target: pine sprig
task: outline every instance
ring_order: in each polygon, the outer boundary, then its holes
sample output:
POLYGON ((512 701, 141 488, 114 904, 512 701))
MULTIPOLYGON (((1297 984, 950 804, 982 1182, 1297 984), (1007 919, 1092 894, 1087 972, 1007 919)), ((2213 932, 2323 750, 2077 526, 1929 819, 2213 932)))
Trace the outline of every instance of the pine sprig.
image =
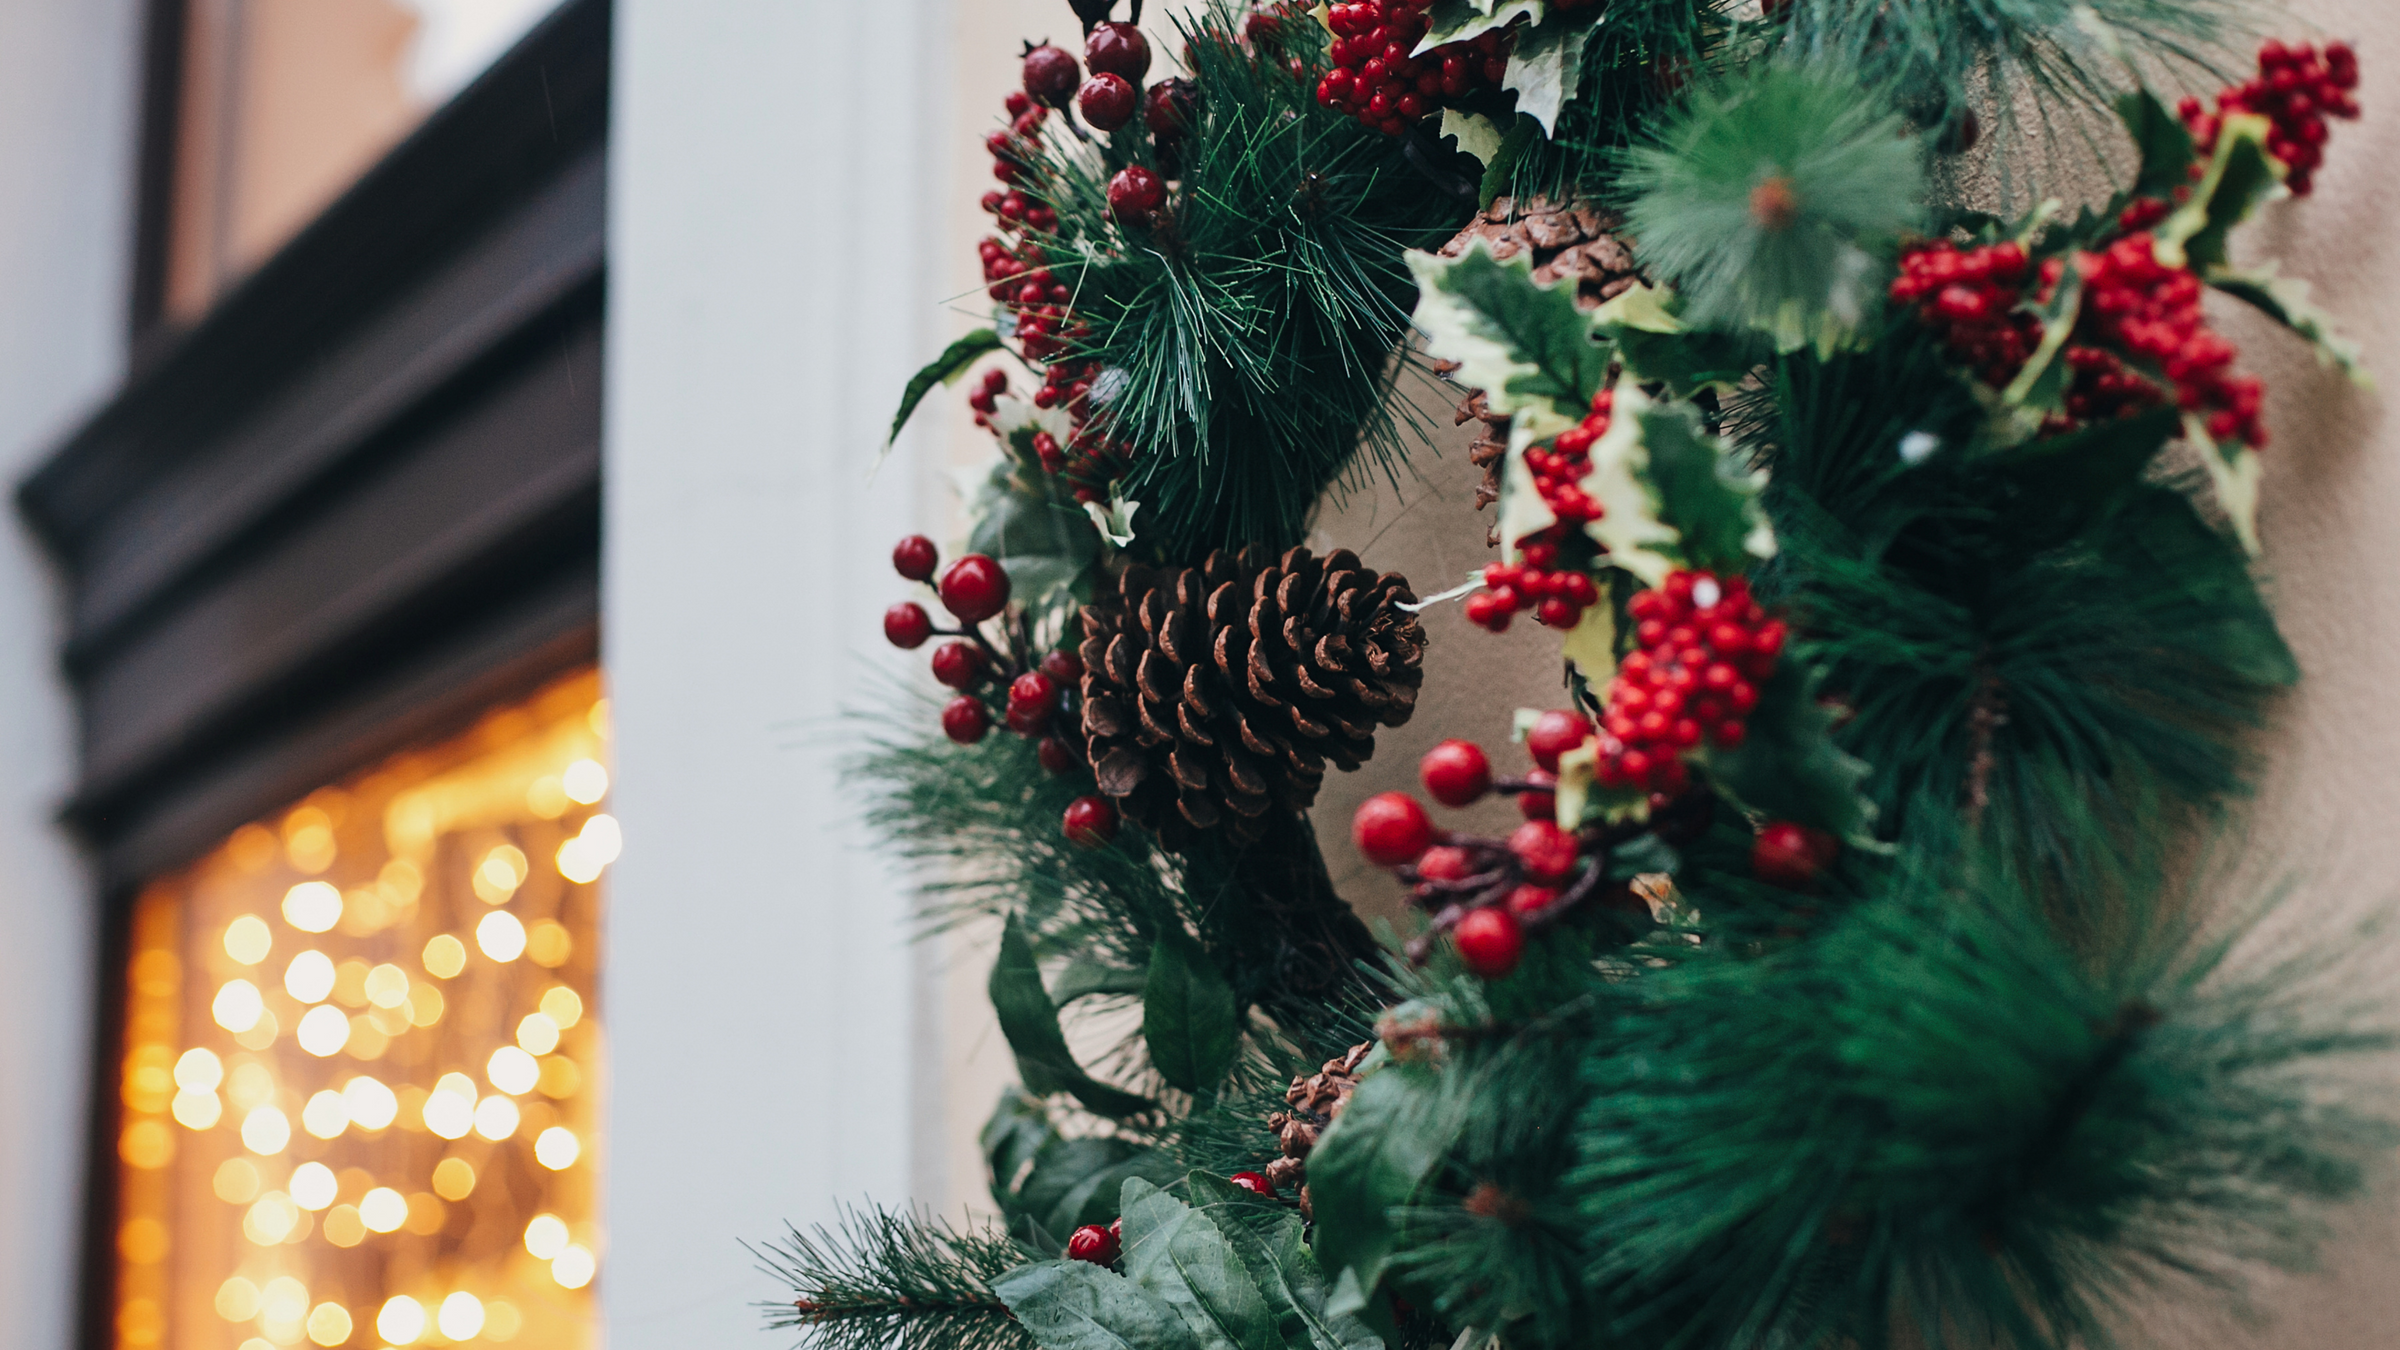
POLYGON ((801 1330, 801 1344, 817 1350, 1035 1350, 1035 1343, 990 1288, 991 1279, 1034 1258, 1000 1235, 977 1228, 957 1229, 922 1214, 871 1208, 846 1211, 831 1231, 821 1225, 806 1233, 793 1226, 783 1240, 754 1249, 765 1269, 795 1291, 791 1303, 766 1304, 770 1328, 801 1330))

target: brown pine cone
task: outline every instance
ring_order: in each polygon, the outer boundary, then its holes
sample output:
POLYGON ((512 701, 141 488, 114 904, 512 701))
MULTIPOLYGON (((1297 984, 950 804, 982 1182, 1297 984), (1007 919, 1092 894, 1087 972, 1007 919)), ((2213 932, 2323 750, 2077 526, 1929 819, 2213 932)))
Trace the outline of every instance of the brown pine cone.
POLYGON ((1255 549, 1216 552, 1199 568, 1126 568, 1115 596, 1082 608, 1084 730, 1099 789, 1170 848, 1184 847, 1202 832, 1219 830, 1244 843, 1262 836, 1271 812, 1297 813, 1314 802, 1327 762, 1351 771, 1372 755, 1374 727, 1402 725, 1414 711, 1426 641, 1418 618, 1398 605, 1416 599, 1404 577, 1369 573, 1347 549, 1320 559, 1296 547, 1270 563, 1255 549))
POLYGON ((1341 1112, 1360 1082, 1356 1069, 1375 1045, 1369 1041, 1352 1047, 1341 1056, 1326 1061, 1318 1073, 1294 1078, 1285 1098, 1292 1110, 1270 1114, 1267 1126, 1276 1133, 1283 1156, 1269 1165, 1266 1175, 1279 1191, 1298 1183, 1302 1214, 1314 1217, 1305 1183, 1305 1160, 1321 1133, 1341 1112))

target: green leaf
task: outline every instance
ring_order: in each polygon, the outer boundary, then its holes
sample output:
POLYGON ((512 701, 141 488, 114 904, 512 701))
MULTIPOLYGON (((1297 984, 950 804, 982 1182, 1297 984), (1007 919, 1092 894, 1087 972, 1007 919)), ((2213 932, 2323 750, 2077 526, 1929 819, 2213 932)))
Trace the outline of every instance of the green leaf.
POLYGON ((1559 114, 1577 87, 1584 47, 1599 25, 1568 14, 1518 32, 1503 78, 1503 88, 1516 91, 1518 112, 1537 121, 1546 135, 1554 132, 1559 114))
POLYGON ((1303 1222, 1294 1211, 1216 1177, 1194 1172, 1185 1182, 1194 1204, 1212 1220, 1243 1261, 1268 1306, 1283 1344, 1293 1350, 1383 1350, 1382 1339, 1356 1317, 1331 1315, 1327 1310, 1329 1291, 1322 1272, 1306 1248, 1303 1222))
POLYGON ((1644 439, 1644 414, 1653 406, 1629 372, 1618 380, 1610 428, 1589 451, 1590 470, 1578 485, 1601 507, 1602 516, 1585 524, 1584 532, 1609 551, 1606 562, 1639 578, 1645 586, 1656 587, 1681 563, 1680 537, 1675 529, 1660 518, 1660 503, 1649 477, 1649 454, 1644 439))
POLYGON ((1100 537, 1087 513, 1047 474, 1028 474, 1019 464, 1004 460, 992 470, 974 504, 976 517, 967 548, 998 560, 1010 578, 1012 598, 1038 616, 1065 602, 1077 581, 1099 560, 1100 537))
POLYGON ((1833 739, 1834 714, 1817 701, 1818 676, 1787 656, 1761 691, 1742 744, 1735 750, 1707 749, 1695 755, 1715 789, 1742 812, 1812 826, 1833 833, 1855 848, 1887 850, 1871 833, 1877 808, 1860 790, 1871 766, 1840 749, 1833 739))
POLYGON ((2320 363, 2340 368, 2359 388, 2373 388, 2372 376, 2363 366, 2360 345, 2335 333, 2331 315, 2314 304, 2307 279, 2281 276, 2278 264, 2271 262, 2249 270, 2223 265, 2207 269, 2203 277, 2213 287, 2256 308, 2312 343, 2320 363))
POLYGON ((2281 181, 2281 166, 2264 149, 2271 124, 2262 116, 2243 113, 2224 117, 2212 161, 2189 199, 2155 230, 2158 260, 2164 265, 2204 272, 2228 264, 2227 241, 2230 233, 2281 181))
POLYGON ((2186 127, 2146 88, 2129 91, 2117 100, 2117 110, 2140 155, 2140 166, 2133 192, 2138 195, 2163 198, 2189 183, 2189 169, 2195 156, 2195 145, 2186 127))
POLYGON ((1143 991, 1143 1031, 1152 1065, 1168 1084, 1193 1093, 1215 1087, 1231 1068, 1239 1041, 1238 1004, 1233 990, 1211 959, 1178 927, 1169 926, 1154 941, 1143 991))
POLYGON ((1486 32, 1505 28, 1519 17, 1527 17, 1537 26, 1544 18, 1545 0, 1436 0, 1428 11, 1429 28, 1411 55, 1420 57, 1434 47, 1454 42, 1471 40, 1486 32))
POLYGON ((1381 1280, 1396 1242, 1392 1211, 1411 1202, 1430 1173, 1438 1166, 1464 1122, 1456 1104, 1443 1093, 1439 1076, 1416 1064, 1391 1064, 1364 1078, 1343 1111, 1321 1136, 1308 1158, 1308 1177, 1315 1224, 1314 1251, 1325 1272, 1349 1276, 1359 1299, 1369 1298, 1381 1280))
POLYGON ((1071 1183, 1052 1199, 1045 1222, 1050 1231, 1069 1234, 1084 1225, 1105 1225, 1117 1218, 1123 1185, 1132 1178, 1162 1184, 1174 1181, 1180 1172, 1172 1158, 1156 1148, 1129 1148, 1125 1155, 1112 1163, 1070 1175, 1071 1183))
POLYGON ((1284 1350, 1272 1313, 1232 1245, 1209 1218, 1146 1181, 1134 1178, 1125 1182, 1122 1193, 1123 1247, 1122 1266, 1130 1280, 1179 1313, 1206 1350, 1284 1350))
POLYGON ((1434 357, 1460 363, 1452 378, 1459 384, 1484 390, 1491 410, 1518 419, 1518 428, 1538 439, 1554 435, 1579 421, 1606 379, 1610 350, 1593 340, 1591 320, 1575 306, 1575 283, 1571 277, 1546 286, 1532 280, 1530 254, 1523 253, 1503 263, 1493 257, 1486 241, 1477 238, 1457 259, 1413 251, 1406 256, 1421 289, 1414 319, 1434 357))
POLYGON ((2126 530, 2138 549, 2154 561, 2153 575, 2171 580, 2191 601, 2191 613, 2208 615, 2206 639, 2192 642, 2241 679, 2263 685, 2288 686, 2297 683, 2301 673, 2252 577, 2245 557, 2226 547, 2221 533, 2201 518, 2183 492, 2154 487, 2146 490, 2126 513, 2126 530))
POLYGON ((2065 363, 2059 359, 2075 327, 2085 291, 2079 268, 2067 266, 2047 305, 2033 304, 2029 306, 2041 321, 2045 336, 2025 365, 2001 396, 2004 403, 2017 411, 2016 420, 2022 435, 2035 434, 2047 414, 2063 409, 2070 373, 2065 363))
POLYGON ((1647 477, 1659 503, 1658 518, 1679 535, 1679 549, 1686 566, 1726 573, 1745 571, 1752 561, 1775 555, 1774 535, 1757 503, 1765 475, 1745 465, 1736 451, 1703 430, 1696 410, 1687 404, 1655 405, 1639 414, 1647 457, 1647 477))
POLYGON ((1110 966, 1084 957, 1075 957, 1050 985, 1052 1002, 1061 1009, 1078 998, 1098 994, 1136 995, 1143 992, 1147 971, 1110 966))
POLYGON ((1039 1103, 1012 1086, 1005 1090, 979 1136, 980 1145, 991 1175, 991 1190, 997 1204, 1005 1211, 1016 1209, 1023 1174, 1042 1148, 1060 1136, 1039 1103))
POLYGON ((1486 168, 1478 187, 1478 211, 1488 210, 1498 198, 1508 192, 1517 164, 1526 152, 1543 137, 1541 125, 1530 117, 1519 115, 1513 119, 1507 132, 1489 158, 1485 160, 1486 168))
POLYGON ((1496 123, 1484 115, 1450 108, 1443 111, 1440 135, 1454 139, 1458 152, 1473 156, 1488 167, 1497 159, 1504 142, 1504 133, 1496 123))
POLYGON ((1055 1007, 1045 989, 1035 957, 1020 920, 1012 915, 1004 928, 1000 949, 987 989, 1005 1038, 1010 1043, 1025 1090, 1036 1096, 1047 1096, 1063 1091, 1073 1094, 1084 1106, 1102 1116, 1120 1118, 1151 1109, 1150 1100, 1095 1081, 1076 1063, 1065 1041, 1055 1007))
POLYGON ((1044 1350, 1203 1350, 1200 1342, 1173 1309, 1132 1282, 1089 1262, 1067 1260, 1040 1262, 1014 1268, 992 1280, 992 1289, 1044 1350))
POLYGON ((878 461, 890 450, 898 435, 923 399, 936 384, 950 384, 966 372, 982 356, 1003 346, 997 330, 983 327, 950 343, 939 356, 915 373, 909 380, 878 461))
POLYGON ((2205 419, 2194 411, 2183 414, 2184 432, 2210 476, 2213 493, 2245 551, 2255 556, 2262 550, 2257 530, 2257 511, 2264 464, 2255 450, 2245 444, 2220 445, 2209 435, 2205 419))

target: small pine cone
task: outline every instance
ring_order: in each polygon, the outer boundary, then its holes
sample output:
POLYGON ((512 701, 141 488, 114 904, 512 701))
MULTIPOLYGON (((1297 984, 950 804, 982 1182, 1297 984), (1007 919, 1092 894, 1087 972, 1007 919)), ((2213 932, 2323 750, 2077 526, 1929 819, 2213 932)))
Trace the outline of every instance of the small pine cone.
POLYGON ((1353 1046, 1342 1055, 1325 1062, 1318 1073, 1294 1078, 1285 1096, 1291 1111, 1272 1113, 1266 1123, 1276 1133, 1283 1156, 1270 1165, 1267 1174, 1280 1190, 1295 1182, 1300 1184, 1299 1201, 1303 1214, 1313 1217, 1311 1198, 1305 1184, 1305 1160, 1323 1130, 1340 1114, 1361 1081, 1356 1069, 1374 1047, 1374 1041, 1353 1046))
POLYGON ((1269 562, 1255 550, 1213 553, 1201 567, 1156 570, 1130 565, 1119 579, 1118 594, 1082 609, 1083 726, 1099 789, 1170 848, 1184 847, 1204 832, 1220 830, 1245 843, 1261 836, 1271 812, 1297 813, 1313 803, 1328 763, 1353 771, 1372 754, 1374 727, 1403 725, 1414 712, 1426 639, 1416 615, 1398 607, 1416 598, 1402 576, 1367 572, 1347 549, 1318 560, 1304 547, 1269 562))

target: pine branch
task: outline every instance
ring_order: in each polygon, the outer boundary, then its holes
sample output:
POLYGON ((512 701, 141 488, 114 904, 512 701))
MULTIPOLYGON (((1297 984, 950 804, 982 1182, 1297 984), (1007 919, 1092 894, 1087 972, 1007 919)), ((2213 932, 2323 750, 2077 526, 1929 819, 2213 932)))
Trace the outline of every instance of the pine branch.
POLYGON ((768 1304, 770 1328, 800 1328, 804 1345, 820 1350, 1034 1350, 1035 1343, 990 1288, 990 1280, 1032 1258, 995 1233, 955 1229, 923 1215, 871 1208, 846 1211, 834 1229, 790 1230, 783 1241, 755 1249, 767 1271, 788 1284, 796 1296, 790 1304, 768 1304))

